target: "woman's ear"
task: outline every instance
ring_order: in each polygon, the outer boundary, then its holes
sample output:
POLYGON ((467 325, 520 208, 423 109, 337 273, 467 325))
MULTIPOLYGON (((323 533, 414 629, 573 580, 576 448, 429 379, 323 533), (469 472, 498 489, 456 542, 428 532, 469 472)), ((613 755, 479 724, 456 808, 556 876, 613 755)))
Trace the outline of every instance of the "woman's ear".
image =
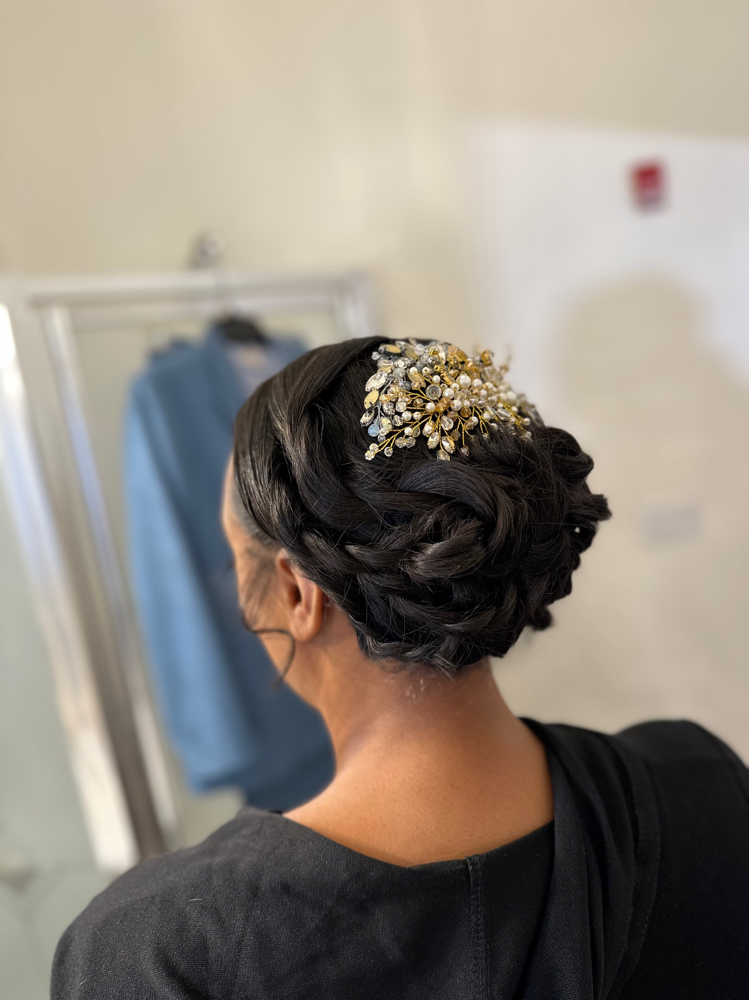
POLYGON ((321 589, 296 569, 285 550, 281 548, 275 556, 278 589, 277 595, 289 623, 289 630, 298 642, 309 642, 317 636, 323 624, 326 599, 325 595, 321 589))

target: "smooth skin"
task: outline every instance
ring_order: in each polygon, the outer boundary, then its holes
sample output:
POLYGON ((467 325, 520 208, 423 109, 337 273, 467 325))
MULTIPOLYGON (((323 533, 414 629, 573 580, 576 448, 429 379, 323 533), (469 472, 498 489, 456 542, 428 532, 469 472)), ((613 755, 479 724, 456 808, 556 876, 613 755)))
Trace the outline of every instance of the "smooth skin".
MULTIPOLYGON (((483 853, 510 842, 549 822, 553 816, 552 792, 545 750, 535 735, 509 710, 494 680, 488 658, 455 679, 442 678, 429 668, 392 670, 398 665, 371 661, 361 653, 352 624, 345 613, 295 567, 284 550, 268 552, 246 532, 233 513, 229 488, 225 488, 222 521, 235 561, 243 617, 255 628, 283 628, 293 635, 297 648, 285 682, 322 714, 332 739, 336 763, 335 779, 316 798, 286 813, 286 817, 360 853, 403 867, 483 853)), ((259 636, 279 671, 285 665, 290 645, 286 636, 259 636)))

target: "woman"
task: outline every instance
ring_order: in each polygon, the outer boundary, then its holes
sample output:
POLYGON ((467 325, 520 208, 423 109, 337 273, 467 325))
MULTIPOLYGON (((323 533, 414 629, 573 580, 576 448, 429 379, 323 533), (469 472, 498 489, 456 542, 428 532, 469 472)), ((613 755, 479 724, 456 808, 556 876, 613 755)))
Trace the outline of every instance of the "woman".
POLYGON ((248 807, 201 845, 142 863, 95 899, 61 939, 54 966, 55 998, 412 998, 515 997, 571 1000, 746 997, 749 990, 749 782, 745 767, 719 740, 690 722, 647 723, 613 736, 514 718, 493 681, 488 657, 505 655, 525 627, 544 629, 552 622, 548 606, 571 591, 571 576, 609 509, 585 484, 593 463, 568 433, 545 426, 532 406, 512 390, 487 353, 474 360, 452 345, 362 340, 312 350, 262 385, 245 404, 236 421, 234 458, 225 483, 224 526, 235 556, 241 608, 248 628, 260 634, 285 681, 322 714, 334 743, 337 766, 334 780, 318 797, 282 816, 248 807))

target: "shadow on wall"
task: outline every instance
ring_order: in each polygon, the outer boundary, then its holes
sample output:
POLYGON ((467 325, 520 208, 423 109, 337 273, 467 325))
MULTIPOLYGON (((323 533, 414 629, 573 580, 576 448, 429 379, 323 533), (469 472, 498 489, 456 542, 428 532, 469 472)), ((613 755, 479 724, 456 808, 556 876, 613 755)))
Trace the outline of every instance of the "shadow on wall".
POLYGON ((749 549, 749 390, 709 346, 706 314, 690 292, 666 280, 645 277, 601 290, 580 303, 555 336, 559 397, 565 401, 557 416, 597 461, 590 485, 608 496, 615 516, 602 529, 577 574, 572 596, 555 609, 556 627, 545 633, 525 634, 506 659, 496 664, 498 680, 515 712, 611 730, 648 717, 690 717, 712 728, 749 757, 744 707, 749 699, 749 618, 747 608, 749 549))

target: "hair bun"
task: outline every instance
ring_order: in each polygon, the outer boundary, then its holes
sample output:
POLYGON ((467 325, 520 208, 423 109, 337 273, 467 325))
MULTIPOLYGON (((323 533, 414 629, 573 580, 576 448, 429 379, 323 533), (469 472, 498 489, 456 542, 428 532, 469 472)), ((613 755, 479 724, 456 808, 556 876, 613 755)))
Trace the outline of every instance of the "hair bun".
POLYGON ((372 659, 395 658, 406 663, 424 663, 451 674, 487 655, 503 657, 526 626, 543 630, 553 622, 547 606, 570 592, 572 576, 600 521, 611 515, 605 497, 591 493, 585 481, 594 464, 568 432, 539 425, 531 440, 499 431, 476 441, 468 458, 439 463, 422 445, 397 452, 383 462, 369 462, 362 452, 367 433, 358 420, 362 388, 371 374, 371 350, 382 340, 349 341, 310 351, 261 386, 239 412, 235 435, 235 477, 247 514, 267 539, 286 548, 303 573, 319 585, 352 619, 362 650, 372 659))

